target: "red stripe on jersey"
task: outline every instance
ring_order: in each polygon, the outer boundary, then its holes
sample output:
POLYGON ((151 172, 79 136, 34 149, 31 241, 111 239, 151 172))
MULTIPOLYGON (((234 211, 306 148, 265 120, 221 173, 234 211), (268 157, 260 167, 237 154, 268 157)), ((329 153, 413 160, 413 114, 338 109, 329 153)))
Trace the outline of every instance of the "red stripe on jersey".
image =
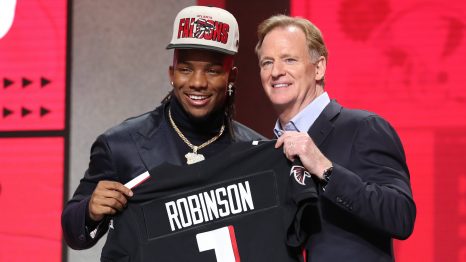
POLYGON ((230 235, 231 243, 233 250, 236 262, 240 262, 240 258, 238 248, 235 234, 234 229, 234 227, 230 225, 231 226, 228 226, 229 231, 230 235))
POLYGON ((138 183, 135 185, 134 185, 133 189, 134 188, 138 186, 150 178, 150 176, 142 180, 138 183))

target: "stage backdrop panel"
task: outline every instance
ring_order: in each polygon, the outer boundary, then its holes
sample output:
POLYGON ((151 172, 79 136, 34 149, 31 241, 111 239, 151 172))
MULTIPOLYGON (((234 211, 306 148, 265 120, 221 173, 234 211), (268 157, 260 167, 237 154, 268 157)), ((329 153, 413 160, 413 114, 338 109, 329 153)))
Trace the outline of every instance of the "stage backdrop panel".
MULTIPOLYGON (((15 8, 10 11, 14 13, 14 19, 10 28, 0 40, 0 131, 63 130, 65 126, 65 107, 66 87, 65 83, 66 73, 65 67, 66 61, 66 45, 67 7, 66 0, 56 1, 47 1, 31 0, 17 2, 15 8)), ((16 2, 12 0, 2 0, 2 2, 16 2)), ((4 15, 5 9, 0 14, 4 15)), ((6 21, 0 20, 0 24, 6 21)))
POLYGON ((23 1, 9 0, 0 0, 0 206, 2 210, 0 228, 0 261, 62 261, 62 248, 60 218, 64 196, 65 161, 67 135, 66 118, 66 70, 67 0, 54 1, 34 0, 23 1))
POLYGON ((413 191, 418 210, 414 233, 408 240, 395 242, 397 261, 466 261, 466 168, 464 164, 466 131, 466 66, 464 62, 466 55, 466 2, 459 0, 446 1, 358 0, 311 1, 293 0, 291 4, 291 14, 308 18, 322 30, 329 52, 326 80, 326 88, 330 95, 346 106, 365 109, 378 113, 391 122, 398 131, 404 144, 410 169, 413 191))
POLYGON ((61 261, 61 236, 60 217, 63 200, 63 171, 64 137, 42 137, 40 138, 0 138, 0 204, 2 211, 0 227, 0 261, 61 261))

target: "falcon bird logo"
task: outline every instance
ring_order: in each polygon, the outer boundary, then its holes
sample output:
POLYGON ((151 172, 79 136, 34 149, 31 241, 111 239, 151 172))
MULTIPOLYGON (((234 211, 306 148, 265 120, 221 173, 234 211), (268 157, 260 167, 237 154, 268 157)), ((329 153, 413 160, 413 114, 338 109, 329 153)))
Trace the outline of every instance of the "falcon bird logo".
POLYGON ((297 165, 293 165, 290 172, 290 176, 292 175, 297 182, 302 185, 306 185, 305 181, 306 179, 311 177, 310 173, 302 166, 297 165))

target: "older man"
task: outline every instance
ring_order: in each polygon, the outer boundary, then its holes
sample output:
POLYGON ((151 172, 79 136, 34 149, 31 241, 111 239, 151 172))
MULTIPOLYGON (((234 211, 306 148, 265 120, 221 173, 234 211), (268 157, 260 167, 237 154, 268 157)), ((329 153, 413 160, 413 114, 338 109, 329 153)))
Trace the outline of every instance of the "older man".
POLYGON ((319 29, 306 19, 279 15, 271 17, 260 24, 258 30, 259 39, 256 49, 259 61, 261 79, 263 88, 273 105, 278 115, 274 131, 278 138, 276 147, 283 147, 286 157, 291 160, 299 158, 304 166, 320 183, 320 206, 322 214, 322 230, 311 237, 306 247, 308 251, 308 261, 394 261, 392 238, 405 239, 413 232, 416 210, 411 191, 409 173, 401 141, 392 126, 378 115, 365 111, 348 109, 331 99, 324 89, 324 79, 328 58, 327 49, 319 29))

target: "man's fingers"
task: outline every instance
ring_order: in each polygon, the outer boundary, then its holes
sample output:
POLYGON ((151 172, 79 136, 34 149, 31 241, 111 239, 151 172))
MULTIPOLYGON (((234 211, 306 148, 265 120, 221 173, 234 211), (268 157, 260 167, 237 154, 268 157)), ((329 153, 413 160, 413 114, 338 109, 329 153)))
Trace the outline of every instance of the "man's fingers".
POLYGON ((282 136, 278 138, 275 145, 275 148, 278 148, 282 146, 283 145, 284 137, 282 136))
POLYGON ((115 215, 118 210, 112 207, 103 205, 91 205, 90 203, 89 210, 89 214, 92 220, 93 219, 95 221, 99 221, 103 219, 105 215, 115 215))
POLYGON ((125 197, 122 197, 121 193, 118 197, 112 198, 106 198, 103 204, 103 205, 108 206, 119 211, 123 210, 123 209, 126 205, 127 201, 125 197))
POLYGON ((112 181, 100 181, 98 184, 97 188, 101 187, 99 188, 110 190, 114 190, 119 192, 129 197, 133 196, 133 192, 122 184, 118 182, 112 181))
MULTIPOLYGON (((121 193, 116 193, 120 196, 108 197, 101 195, 92 196, 89 205, 89 211, 91 218, 96 221, 100 221, 104 215, 113 215, 118 211, 122 211, 126 205, 127 201, 125 197, 121 193)), ((112 191, 115 192, 117 191, 112 191)))
POLYGON ((125 206, 127 202, 127 197, 119 191, 112 189, 108 189, 104 188, 106 189, 96 189, 95 194, 95 201, 100 205, 105 205, 113 207, 117 207, 118 204, 122 206, 125 206), (116 200, 119 203, 115 203, 116 200))
POLYGON ((296 157, 300 156, 301 154, 305 154, 308 142, 312 141, 307 133, 302 132, 290 131, 285 131, 282 136, 278 137, 275 147, 276 148, 283 146, 283 150, 285 155, 290 161, 294 161, 296 157))
POLYGON ((123 194, 128 197, 132 197, 133 195, 133 194, 132 190, 128 188, 122 184, 117 182, 114 183, 116 183, 115 187, 114 191, 115 190, 123 194))
POLYGON ((97 221, 101 220, 104 215, 112 215, 119 211, 123 210, 127 203, 127 197, 131 197, 133 194, 133 192, 120 183, 113 181, 100 181, 98 184, 91 197, 89 205, 89 210, 91 218, 97 221))

